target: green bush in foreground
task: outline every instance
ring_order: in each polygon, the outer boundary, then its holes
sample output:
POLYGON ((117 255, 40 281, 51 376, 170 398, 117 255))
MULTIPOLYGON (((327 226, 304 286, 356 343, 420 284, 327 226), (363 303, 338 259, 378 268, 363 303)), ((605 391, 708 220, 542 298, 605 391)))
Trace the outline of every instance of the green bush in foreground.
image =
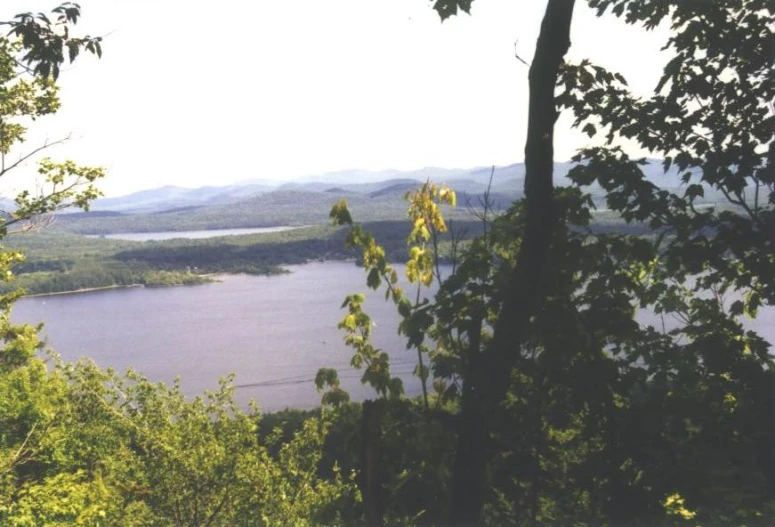
POLYGON ((244 414, 234 403, 230 380, 223 380, 220 390, 188 401, 177 384, 171 387, 153 383, 131 371, 123 379, 111 371, 102 371, 87 360, 68 365, 55 359, 50 367, 35 357, 16 367, 6 365, 4 349, 0 369, 0 524, 15 527, 45 525, 197 526, 202 525, 286 526, 343 524, 340 510, 351 511, 360 497, 350 476, 342 474, 335 464, 326 480, 317 475, 330 420, 327 416, 306 419, 284 442, 279 428, 259 438, 260 415, 253 409, 244 414))

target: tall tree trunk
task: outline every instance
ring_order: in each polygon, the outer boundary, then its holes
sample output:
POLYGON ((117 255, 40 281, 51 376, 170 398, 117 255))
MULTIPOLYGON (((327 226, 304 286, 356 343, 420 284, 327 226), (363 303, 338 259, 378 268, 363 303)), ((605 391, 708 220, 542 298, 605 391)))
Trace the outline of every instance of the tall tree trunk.
POLYGON ((553 206, 553 130, 557 115, 554 94, 559 68, 570 45, 570 27, 575 0, 549 0, 543 21, 529 75, 530 99, 525 161, 526 226, 521 248, 494 331, 493 341, 486 353, 469 356, 471 375, 465 381, 461 408, 460 425, 452 488, 451 523, 455 525, 477 525, 480 521, 487 486, 486 475, 491 426, 489 416, 496 412, 508 389, 510 374, 519 357, 530 317, 535 313, 543 298, 543 269, 554 229, 555 217, 553 206))
POLYGON ((375 401, 364 401, 362 408, 362 433, 363 437, 361 483, 361 489, 363 497, 366 522, 367 527, 380 527, 384 526, 383 514, 384 510, 382 480, 382 422, 386 402, 383 398, 375 401))

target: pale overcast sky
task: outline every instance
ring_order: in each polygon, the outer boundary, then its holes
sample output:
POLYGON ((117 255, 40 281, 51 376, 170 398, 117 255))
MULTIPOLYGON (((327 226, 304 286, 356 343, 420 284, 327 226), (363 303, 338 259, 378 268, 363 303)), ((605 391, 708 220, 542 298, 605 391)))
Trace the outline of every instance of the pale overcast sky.
MULTIPOLYGON (((429 166, 466 168, 522 162, 527 114, 527 67, 514 58, 514 42, 522 58, 531 59, 546 2, 542 0, 475 0, 472 12, 441 23, 428 0, 221 0, 207 3, 196 0, 80 0, 83 17, 75 33, 106 34, 103 59, 82 58, 61 73, 63 107, 57 115, 34 124, 26 147, 73 132, 73 141, 48 153, 53 157, 106 166, 110 176, 100 187, 110 196, 168 184, 184 186, 221 185, 253 178, 282 180, 342 169, 413 169, 429 166)), ((666 56, 661 50, 667 31, 648 32, 629 26, 609 15, 600 19, 580 0, 574 16, 570 59, 587 58, 625 75, 635 90, 644 94, 654 88, 666 56)), ((556 132, 556 158, 564 161, 588 140, 561 118, 556 132)), ((54 0, 2 0, 0 19, 8 19, 20 11, 48 10, 60 3, 54 0)))

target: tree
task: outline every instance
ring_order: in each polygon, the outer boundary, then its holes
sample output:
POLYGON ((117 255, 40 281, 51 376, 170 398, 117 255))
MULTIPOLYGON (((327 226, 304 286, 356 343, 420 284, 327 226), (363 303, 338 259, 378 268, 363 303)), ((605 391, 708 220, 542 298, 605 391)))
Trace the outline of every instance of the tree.
MULTIPOLYGON (((651 184, 640 169, 647 161, 630 159, 618 146, 582 149, 571 176, 580 187, 597 182, 607 193, 607 204, 628 222, 645 222, 660 235, 653 243, 622 237, 597 237, 603 243, 588 245, 614 261, 594 259, 596 276, 576 285, 587 289, 586 332, 596 327, 606 331, 609 349, 631 348, 623 365, 600 359, 593 374, 609 393, 581 394, 611 401, 599 409, 609 420, 609 448, 615 450, 617 419, 610 402, 634 397, 634 390, 647 390, 669 406, 673 419, 702 420, 684 472, 683 489, 714 512, 706 515, 705 521, 727 521, 735 508, 728 501, 742 499, 737 505, 755 516, 763 511, 733 491, 731 481, 750 468, 727 465, 746 449, 760 453, 748 458, 765 481, 773 481, 772 361, 765 342, 735 321, 743 313, 754 316, 759 305, 772 303, 775 265, 773 258, 773 108, 775 82, 767 43, 772 41, 772 6, 762 2, 688 2, 676 4, 617 1, 592 1, 602 14, 608 7, 631 23, 641 22, 649 28, 670 17, 675 32, 666 46, 677 54, 667 65, 652 100, 640 100, 629 94, 623 78, 588 63, 562 66, 557 104, 576 113, 576 123, 594 138, 602 124, 609 146, 617 137, 632 139, 663 158, 665 172, 675 165, 686 189, 680 196, 651 184), (682 317, 684 324, 662 339, 637 326, 622 334, 620 328, 601 326, 590 318, 602 300, 623 307, 633 302, 682 317), (713 466, 731 480, 717 492, 698 492, 698 484, 713 466), (721 192, 728 206, 702 208, 695 203, 709 189, 721 192), (658 382, 687 389, 680 395, 656 396, 658 382), (686 415, 687 405, 713 408, 702 417, 686 415), (712 448, 711 434, 723 434, 726 452, 712 448), (741 297, 726 306, 722 296, 731 290, 741 297), (629 278, 609 265, 632 266, 629 278), (639 374, 660 382, 633 381, 639 374), (703 298, 703 291, 714 291, 716 299, 703 298), (609 366, 617 366, 618 376, 606 372, 609 366), (692 359, 681 364, 677 358, 688 354, 692 359), (723 415, 733 405, 735 416, 723 415), (641 275, 633 281, 631 274, 635 269, 641 275)), ((526 151, 527 172, 524 228, 512 285, 503 298, 491 345, 483 356, 487 373, 478 379, 473 372, 466 372, 492 414, 505 395, 503 371, 514 365, 524 374, 527 364, 519 364, 519 346, 525 346, 526 319, 550 307, 540 289, 549 245, 566 243, 551 234, 551 212, 546 212, 541 243, 531 242, 531 206, 551 211, 548 201, 540 202, 530 177, 530 139, 526 151), (506 341, 511 359, 503 360, 506 341)), ((464 512, 466 501, 480 503, 473 481, 485 479, 471 468, 459 477, 463 487, 453 497, 453 514, 467 524, 476 521, 476 505, 464 512)), ((494 430, 482 421, 466 420, 464 402, 458 457, 486 451, 485 433, 494 430), (480 442, 465 439, 473 424, 480 442)), ((748 491, 764 502, 773 497, 771 485, 752 484, 748 491)), ((607 512, 619 521, 632 521, 634 512, 614 508, 607 512)), ((567 361, 584 354, 582 345, 564 352, 567 361)), ((542 93, 551 109, 555 103, 546 86, 542 93)), ((541 130, 532 119, 528 134, 541 130)), ((555 331, 576 332, 556 323, 555 331)), ((535 94, 531 68, 531 110, 535 94)), ((684 445, 672 444, 670 448, 685 452, 684 445)), ((554 372, 544 369, 544 382, 554 372)), ((645 410, 633 402, 632 412, 645 410)), ((622 495, 611 486, 611 495, 622 495)), ((534 452, 534 464, 542 457, 534 452)), ((540 47, 532 67, 539 61, 540 47)))
MULTIPOLYGON (((42 151, 50 148, 66 140, 62 139, 45 143, 13 159, 9 159, 12 150, 25 140, 28 122, 56 112, 60 106, 56 81, 62 63, 68 59, 71 63, 83 49, 101 56, 101 38, 70 36, 70 30, 80 16, 80 9, 77 4, 67 2, 52 10, 53 20, 44 14, 23 13, 8 21, 0 21, 0 25, 8 28, 8 35, 0 37, 0 177, 19 167, 42 151)), ((72 160, 57 163, 45 157, 38 163, 38 173, 44 180, 38 184, 39 192, 22 191, 15 199, 15 209, 3 213, 0 219, 0 240, 9 233, 9 228, 13 225, 30 228, 34 219, 72 205, 87 209, 89 201, 100 195, 93 183, 105 175, 102 168, 77 166, 72 160)), ((32 328, 12 326, 9 320, 9 306, 21 294, 17 292, 0 296, 0 336, 7 343, 0 357, 0 368, 7 368, 24 363, 33 353, 32 328)), ((0 249, 0 274, 6 282, 12 277, 11 266, 24 258, 20 252, 0 249)))
MULTIPOLYGON (((0 26, 7 26, 9 30, 6 36, 0 37, 0 177, 21 166, 41 152, 63 142, 66 138, 43 144, 13 159, 9 159, 12 150, 25 140, 28 121, 57 112, 60 105, 56 80, 66 52, 71 63, 83 49, 101 56, 100 38, 79 38, 70 36, 70 27, 76 23, 80 15, 80 7, 68 1, 53 10, 54 21, 44 14, 23 13, 8 21, 0 21, 0 26)), ((43 181, 38 184, 39 192, 22 191, 16 198, 13 210, 4 212, 0 221, 0 238, 8 234, 11 226, 31 228, 33 219, 72 205, 87 209, 89 201, 99 195, 94 183, 105 174, 102 168, 80 167, 70 160, 60 163, 45 158, 39 161, 38 172, 43 181)), ((18 294, 2 296, 3 313, 0 317, 1 334, 8 344, 0 363, 7 365, 19 364, 29 356, 29 350, 22 353, 20 347, 12 345, 16 333, 23 330, 9 325, 8 308, 18 294)), ((24 258, 16 251, 1 250, 0 255, 0 273, 5 281, 11 278, 11 265, 24 258)))
POLYGON ((557 102, 574 113, 577 124, 594 138, 605 137, 604 143, 580 150, 571 178, 581 187, 597 183, 607 192, 607 204, 628 222, 644 222, 659 235, 639 251, 635 296, 642 306, 681 318, 664 343, 642 334, 648 345, 633 346, 627 360, 644 363, 653 385, 662 384, 666 392, 652 391, 653 400, 669 418, 654 425, 661 440, 686 434, 688 441, 670 446, 683 461, 677 466, 664 457, 661 477, 674 482, 677 494, 698 505, 696 521, 712 523, 755 522, 773 518, 772 500, 775 495, 775 386, 770 345, 740 323, 743 317, 755 317, 760 306, 774 303, 775 267, 773 208, 775 204, 775 117, 772 106, 775 95, 775 73, 772 68, 773 5, 764 1, 739 1, 651 3, 617 0, 594 0, 589 3, 602 14, 609 9, 628 23, 650 27, 669 22, 673 32, 666 46, 675 56, 668 62, 652 97, 643 99, 631 95, 623 77, 586 62, 564 68, 557 102), (647 160, 630 158, 615 142, 629 138, 663 160, 663 169, 683 181, 682 194, 659 188, 646 177, 647 160), (702 203, 703 196, 722 195, 719 204, 702 203), (717 483, 712 489, 698 483, 712 476, 717 483), (734 483, 741 477, 747 482, 742 489, 734 483))
MULTIPOLYGON (((234 404, 231 379, 223 380, 220 390, 189 402, 177 385, 167 388, 130 371, 125 378, 101 370, 87 361, 71 364, 35 356, 42 348, 36 328, 10 324, 10 308, 20 291, 0 296, 0 335, 5 345, 0 351, 0 524, 18 527, 38 525, 126 526, 307 525, 341 524, 343 520, 335 505, 356 501, 353 485, 334 468, 332 477, 321 479, 317 472, 328 422, 319 418, 306 421, 302 429, 280 444, 281 431, 270 432, 268 441, 259 442, 260 417, 253 407, 247 414, 234 404)), ((82 50, 101 55, 100 38, 73 38, 69 32, 80 16, 79 5, 68 2, 53 10, 53 16, 26 13, 0 24, 11 28, 7 37, 0 37, 0 177, 60 141, 45 144, 9 162, 10 150, 24 140, 27 121, 56 112, 60 104, 55 83, 62 63, 74 60, 82 50)), ((16 197, 16 207, 0 218, 0 240, 8 234, 11 224, 26 230, 34 218, 74 205, 84 208, 99 194, 93 184, 104 175, 103 170, 43 159, 37 172, 45 178, 45 189, 39 194, 24 192, 16 197)), ((4 281, 12 278, 11 265, 23 255, 0 247, 0 272, 4 281)), ((151 278, 163 281, 170 277, 160 275, 151 278)))
POLYGON ((516 363, 519 348, 526 342, 526 327, 530 317, 534 315, 543 296, 544 268, 555 222, 552 172, 553 168, 553 129, 557 116, 553 90, 563 58, 570 45, 570 28, 574 0, 549 0, 530 71, 530 96, 527 141, 525 149, 525 196, 526 212, 524 236, 516 266, 508 284, 493 335, 493 340, 486 355, 477 350, 468 355, 461 405, 460 429, 452 498, 452 520, 464 526, 479 522, 485 498, 488 443, 491 429, 487 416, 504 398, 508 389, 510 373, 516 363))
MULTIPOLYGON (((441 391, 460 406, 451 514, 441 522, 537 524, 574 521, 583 524, 769 524, 775 516, 775 413, 775 394, 769 345, 740 322, 772 302, 775 266, 773 247, 773 120, 774 78, 768 45, 772 42, 772 7, 761 1, 650 3, 625 0, 590 0, 590 5, 650 28, 669 19, 674 30, 667 47, 675 52, 650 100, 631 96, 623 77, 590 64, 562 64, 573 3, 549 2, 541 37, 554 27, 564 36, 540 42, 531 70, 531 115, 527 153, 526 199, 485 230, 487 236, 470 244, 456 273, 442 285, 425 328, 434 341, 429 353, 435 386, 463 379, 463 398, 441 391), (570 109, 585 134, 608 143, 580 150, 572 176, 574 188, 551 188, 551 133, 557 109, 570 109), (607 206, 638 231, 607 232, 590 225, 594 201, 581 192, 594 182, 605 190, 607 206), (654 161, 632 159, 614 142, 620 138, 632 139, 663 160, 663 170, 683 183, 678 192, 656 186, 645 174, 653 171, 654 161), (675 322, 659 327, 636 320, 636 309, 650 310, 675 322), (538 58, 548 47, 552 60, 538 58), (721 195, 721 204, 702 200, 721 195)), ((469 8, 470 2, 437 2, 441 18, 469 8)))
MULTIPOLYGON (((60 104, 55 83, 66 49, 71 61, 84 49, 101 54, 99 38, 72 38, 68 32, 80 15, 79 6, 68 2, 53 10, 54 21, 44 14, 23 13, 8 21, 0 21, 0 26, 6 26, 9 32, 0 38, 0 178, 42 151, 61 142, 47 143, 13 160, 8 159, 11 150, 25 139, 27 121, 56 112, 60 104)), ((0 374, 3 378, 3 416, 0 421, 4 432, 0 441, 0 459, 2 463, 0 486, 5 497, 13 479, 13 473, 29 461, 40 439, 48 430, 47 420, 40 418, 48 412, 37 398, 52 397, 60 389, 50 382, 44 389, 39 384, 45 377, 45 368, 36 363, 30 364, 31 357, 42 347, 36 336, 36 327, 15 325, 10 322, 10 306, 21 292, 0 295, 0 336, 4 344, 0 354, 0 374), (6 383, 12 386, 15 379, 34 393, 17 394, 15 390, 6 390, 6 383), (39 395, 33 392, 41 387, 39 395)), ((7 235, 9 226, 16 224, 28 227, 31 219, 73 204, 86 208, 90 200, 98 195, 93 183, 105 174, 101 168, 79 167, 71 161, 56 163, 44 158, 39 164, 38 172, 45 180, 45 189, 35 196, 26 190, 16 197, 14 210, 3 213, 0 219, 0 240, 7 235)), ((0 274, 5 282, 12 279, 11 266, 24 258, 21 253, 0 247, 0 274)), ((0 519, 4 516, 8 506, 4 498, 0 505, 0 519)))

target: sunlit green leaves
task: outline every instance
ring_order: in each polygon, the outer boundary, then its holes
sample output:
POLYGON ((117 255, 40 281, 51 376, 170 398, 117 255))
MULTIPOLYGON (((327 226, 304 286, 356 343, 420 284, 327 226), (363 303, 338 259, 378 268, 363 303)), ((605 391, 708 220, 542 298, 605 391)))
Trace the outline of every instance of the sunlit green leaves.
POLYGON ((420 189, 407 193, 405 198, 409 205, 408 215, 413 224, 413 228, 408 238, 408 243, 425 243, 430 240, 432 231, 443 233, 447 232, 447 227, 438 204, 446 204, 454 207, 456 203, 456 196, 454 191, 446 187, 426 182, 420 189))
POLYGON ((419 282, 428 287, 432 283, 434 276, 433 271, 434 257, 428 249, 417 247, 411 247, 409 257, 406 264, 406 276, 410 283, 415 283, 419 282))
MULTIPOLYGON (((318 391, 324 391, 321 403, 328 406, 337 407, 349 401, 349 394, 340 387, 340 382, 338 378, 338 374, 336 370, 328 368, 321 368, 317 373, 315 379, 315 384, 318 391)), ((360 369, 360 365, 353 364, 353 368, 360 369)), ((353 360, 355 363, 355 356, 353 360)))
POLYGON ((105 170, 100 167, 89 167, 79 166, 71 161, 56 163, 49 158, 45 158, 39 162, 38 172, 45 180, 47 190, 38 195, 33 195, 25 190, 16 197, 17 208, 14 212, 14 219, 27 219, 38 215, 56 211, 74 205, 87 211, 89 203, 101 195, 100 191, 94 186, 95 182, 105 176, 105 170))
MULTIPOLYGON (((347 308, 348 312, 337 326, 345 332, 344 342, 353 349, 354 354, 351 360, 351 366, 356 369, 363 369, 362 382, 373 387, 378 394, 384 397, 398 397, 403 394, 403 386, 391 378, 388 354, 373 346, 371 338, 373 324, 370 317, 363 309, 365 298, 362 294, 353 294, 346 297, 342 307, 347 308)), ((316 382, 319 390, 326 388, 323 398, 324 404, 339 405, 350 397, 340 389, 336 371, 324 368, 319 370, 316 382)))
MULTIPOLYGON (((42 361, 36 359, 16 370, 0 371, 0 409, 0 524, 17 526, 62 525, 151 527, 157 525, 309 525, 325 524, 323 513, 332 521, 333 505, 357 499, 355 486, 337 470, 325 480, 317 472, 328 427, 325 417, 306 421, 294 435, 281 441, 281 434, 269 434, 265 441, 258 439, 260 418, 255 412, 245 413, 233 402, 232 379, 223 380, 220 389, 188 401, 177 383, 169 387, 153 383, 131 370, 124 379, 85 361, 68 365, 55 361, 53 371, 48 371, 42 361)), ((337 385, 335 372, 319 376, 318 383, 337 385)), ((334 390, 329 397, 331 404, 344 402, 347 394, 334 390)))
POLYGON ((346 199, 343 199, 333 206, 329 215, 332 221, 336 225, 352 225, 353 222, 349 211, 346 199))
MULTIPOLYGON (((61 139, 38 146, 13 158, 11 154, 25 139, 29 121, 54 113, 61 107, 55 82, 60 64, 64 61, 63 50, 68 48, 71 61, 76 57, 80 48, 85 47, 96 53, 100 54, 99 39, 78 39, 69 37, 69 26, 76 22, 80 14, 80 6, 67 2, 54 10, 55 17, 53 21, 43 14, 24 13, 3 24, 10 26, 9 37, 0 37, 0 152, 3 156, 0 177, 40 152, 66 139, 61 139)), ((38 182, 38 192, 24 191, 16 197, 17 208, 11 218, 3 221, 3 227, 73 205, 87 210, 89 202, 100 195, 93 183, 104 176, 104 169, 78 166, 72 161, 56 163, 47 158, 39 162, 39 173, 43 180, 38 182)))
MULTIPOLYGON (((430 351, 421 344, 435 319, 428 313, 427 302, 420 302, 420 288, 430 286, 436 276, 437 256, 429 249, 429 242, 437 240, 438 235, 447 231, 447 227, 438 204, 456 205, 456 195, 451 189, 426 182, 420 189, 406 194, 409 218, 412 223, 412 230, 408 236, 409 254, 406 265, 406 275, 411 285, 417 283, 417 301, 413 304, 398 285, 398 274, 387 260, 384 248, 378 244, 374 236, 359 225, 354 225, 348 209, 346 200, 342 200, 333 206, 330 216, 336 225, 351 225, 346 240, 347 246, 361 249, 363 265, 367 274, 366 285, 373 290, 386 285, 385 298, 394 302, 403 320, 399 325, 398 332, 407 336, 407 348, 416 348, 418 353, 418 369, 427 403, 427 378, 429 370, 423 363, 423 355, 430 351)), ((388 354, 374 347, 371 343, 372 322, 370 318, 363 310, 363 297, 359 295, 349 295, 341 307, 348 309, 348 313, 340 322, 338 327, 345 331, 344 342, 355 351, 351 364, 356 369, 364 369, 362 382, 371 385, 381 396, 395 398, 403 394, 403 385, 399 378, 391 377, 388 354)))

